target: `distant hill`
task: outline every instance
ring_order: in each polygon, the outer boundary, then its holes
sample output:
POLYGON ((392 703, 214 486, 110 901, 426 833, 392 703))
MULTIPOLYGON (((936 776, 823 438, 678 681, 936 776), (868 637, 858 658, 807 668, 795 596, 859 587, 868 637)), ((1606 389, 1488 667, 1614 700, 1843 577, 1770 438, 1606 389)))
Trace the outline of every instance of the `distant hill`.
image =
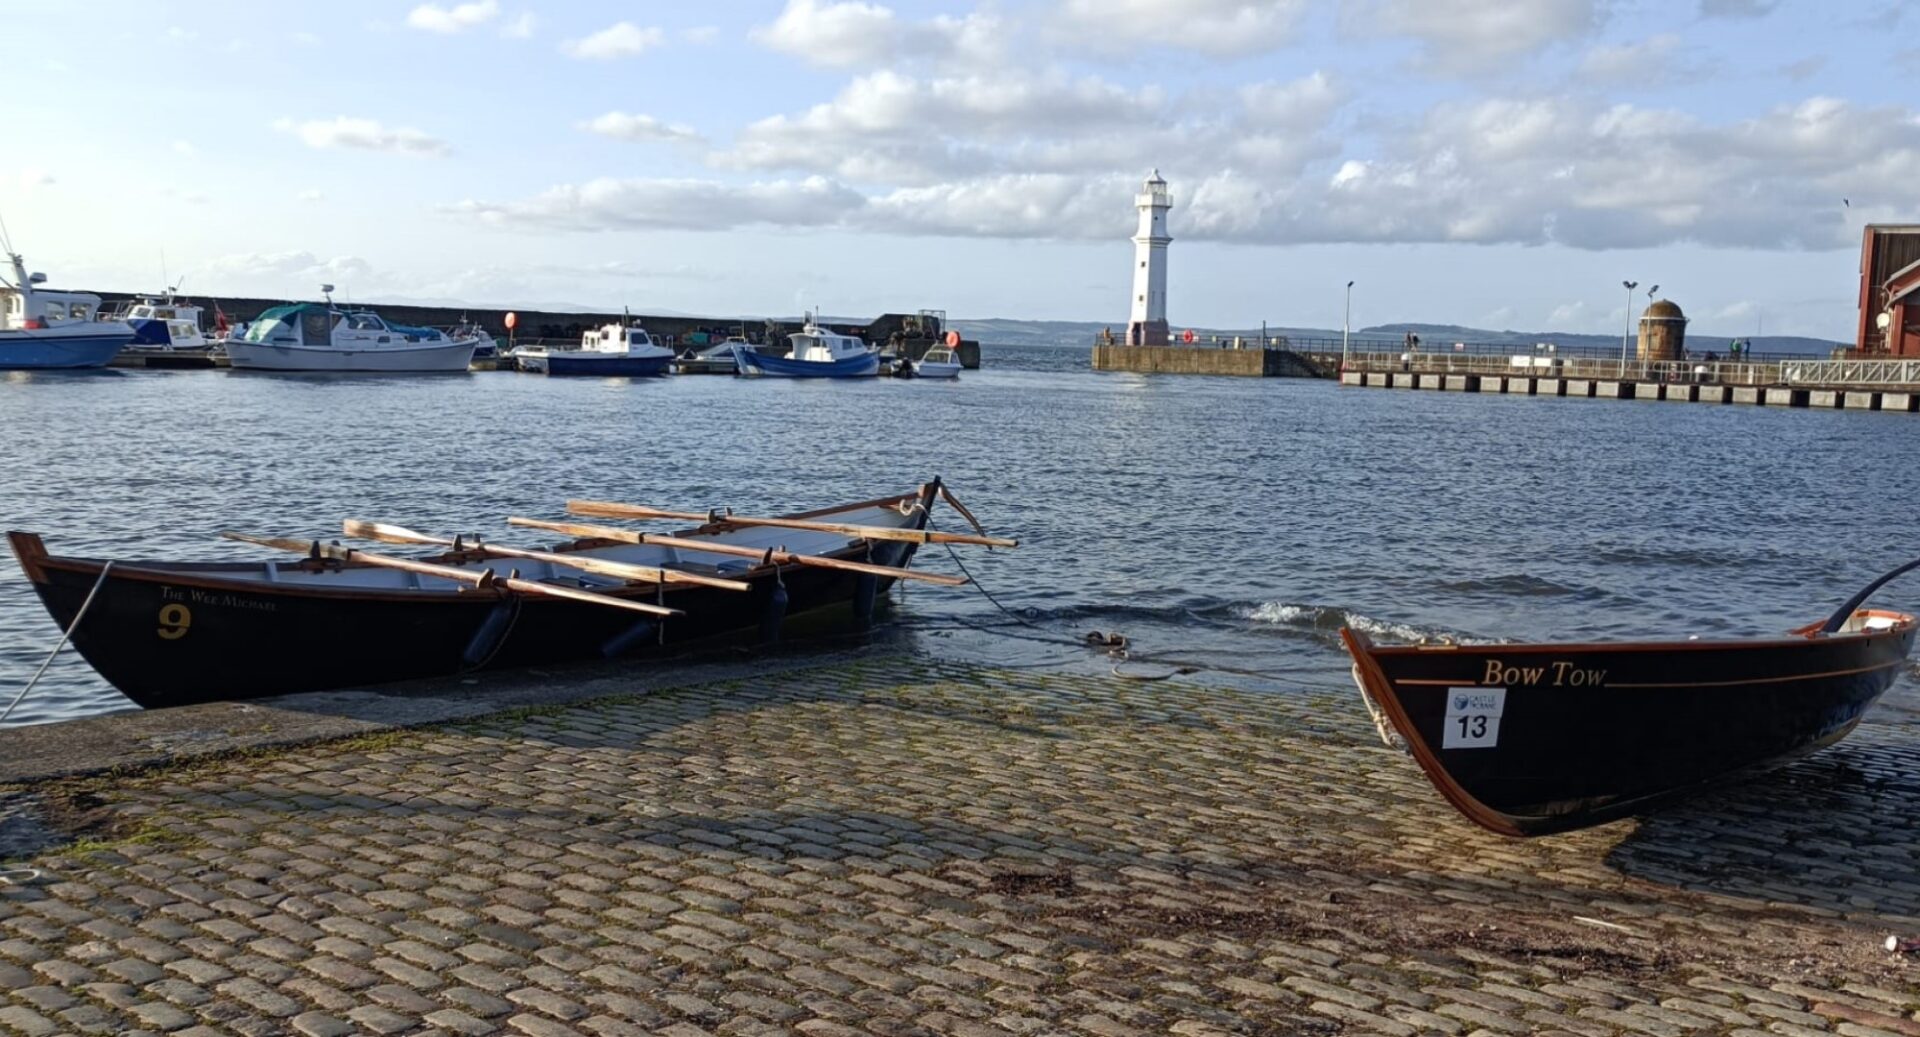
MULTIPOLYGON (((1408 333, 1416 334, 1429 346, 1455 342, 1506 344, 1525 348, 1544 341, 1568 347, 1617 348, 1621 337, 1560 332, 1498 331, 1452 325, 1416 323, 1392 323, 1357 329, 1352 334, 1357 339, 1399 341, 1408 333)), ((1087 347, 1103 329, 1111 329, 1116 336, 1124 333, 1125 325, 1090 321, 1034 321, 1003 318, 952 318, 949 323, 967 338, 989 344, 1087 347)), ((1793 353, 1824 356, 1845 343, 1795 336, 1741 336, 1759 353, 1793 353)), ((1268 326, 1267 334, 1299 340, 1337 341, 1342 335, 1339 329, 1268 326)), ((1258 338, 1261 328, 1210 328, 1192 328, 1201 338, 1226 337, 1258 338)), ((1689 345, 1704 350, 1724 350, 1729 340, 1727 336, 1688 335, 1689 345)))

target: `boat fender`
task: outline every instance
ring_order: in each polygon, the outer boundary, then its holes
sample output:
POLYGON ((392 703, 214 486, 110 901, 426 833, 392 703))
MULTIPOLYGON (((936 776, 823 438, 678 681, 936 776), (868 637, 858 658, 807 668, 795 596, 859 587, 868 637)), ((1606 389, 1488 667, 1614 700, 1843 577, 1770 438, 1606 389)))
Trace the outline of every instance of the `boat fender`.
POLYGON ((495 654, 510 628, 515 610, 515 602, 510 599, 501 601, 494 606, 472 636, 462 655, 463 660, 469 667, 483 666, 495 654))
POLYGON ((763 644, 772 644, 778 642, 784 618, 789 602, 788 593, 776 570, 776 583, 766 602, 760 625, 760 638, 763 644))
POLYGON ((641 619, 625 630, 614 635, 603 642, 600 648, 602 656, 610 659, 623 655, 643 640, 655 634, 656 623, 651 619, 641 619))

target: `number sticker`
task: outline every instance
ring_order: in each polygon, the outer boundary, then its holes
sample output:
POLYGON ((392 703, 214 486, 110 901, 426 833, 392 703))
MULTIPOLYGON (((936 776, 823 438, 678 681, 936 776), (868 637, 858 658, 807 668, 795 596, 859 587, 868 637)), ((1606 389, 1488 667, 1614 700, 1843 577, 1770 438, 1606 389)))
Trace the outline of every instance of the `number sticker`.
POLYGON ((1500 721, 1504 708, 1506 688, 1470 687, 1449 687, 1444 723, 1442 749, 1465 749, 1495 747, 1498 743, 1500 721))
POLYGON ((186 635, 192 622, 191 612, 185 604, 171 603, 160 608, 158 618, 158 634, 162 639, 176 640, 186 635))

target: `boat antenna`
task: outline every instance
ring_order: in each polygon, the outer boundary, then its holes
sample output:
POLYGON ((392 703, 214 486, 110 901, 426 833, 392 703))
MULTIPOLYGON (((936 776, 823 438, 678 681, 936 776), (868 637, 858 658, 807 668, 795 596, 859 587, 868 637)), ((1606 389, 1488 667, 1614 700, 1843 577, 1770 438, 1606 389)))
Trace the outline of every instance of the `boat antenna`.
POLYGON ((323 283, 320 287, 330 310, 333 306, 331 295, 335 286, 331 284, 323 283))
POLYGON ((3 216, 0 216, 0 249, 3 249, 10 257, 13 253, 13 247, 4 220, 3 216))

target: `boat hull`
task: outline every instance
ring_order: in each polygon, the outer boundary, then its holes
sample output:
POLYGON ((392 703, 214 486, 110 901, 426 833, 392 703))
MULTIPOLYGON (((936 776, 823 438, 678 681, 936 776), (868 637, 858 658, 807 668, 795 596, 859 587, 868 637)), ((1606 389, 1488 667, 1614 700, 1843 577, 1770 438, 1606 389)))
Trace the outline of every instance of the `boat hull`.
POLYGON ((351 349, 237 341, 228 341, 227 348, 230 365, 233 369, 314 372, 390 372, 395 373, 466 372, 471 362, 475 343, 468 340, 372 349, 351 349))
POLYGON ((798 361, 785 357, 768 356, 746 348, 736 347, 734 353, 738 373, 745 375, 798 378, 859 378, 876 376, 879 370, 878 354, 868 353, 835 361, 798 361))
POLYGON ((1897 676, 1912 650, 1916 626, 1909 617, 1889 629, 1829 637, 1795 636, 1776 640, 1625 645, 1430 645, 1378 648, 1357 631, 1343 631, 1361 689, 1445 798, 1471 820, 1503 835, 1539 835, 1626 817, 1738 775, 1784 762, 1842 739, 1897 676))
POLYGON ((915 377, 933 379, 957 379, 963 367, 958 363, 931 363, 923 361, 910 362, 910 369, 915 377))
POLYGON ((545 358, 544 373, 555 376, 624 376, 645 377, 667 375, 672 358, 671 354, 646 357, 626 357, 614 355, 592 356, 584 355, 572 356, 559 352, 549 352, 545 358))
MULTIPOLYGON (((241 572, 258 575, 261 565, 116 562, 71 638, 75 648, 103 677, 139 706, 156 708, 446 676, 473 671, 628 656, 642 658, 716 639, 748 639, 801 613, 851 606, 861 616, 894 579, 810 566, 760 566, 731 576, 751 584, 747 592, 689 584, 600 589, 600 593, 662 604, 685 613, 662 620, 596 605, 536 596, 503 597, 480 591, 373 590, 310 580, 274 582, 237 578, 241 572)), ((35 536, 12 533, 14 552, 52 618, 63 628, 73 622, 101 574, 101 561, 48 556, 35 536)), ((842 557, 904 568, 912 560, 918 544, 884 541, 843 551, 842 557)), ((923 528, 934 489, 897 499, 921 502, 908 527, 923 528)))
POLYGON ((133 337, 131 329, 123 325, 117 330, 70 331, 66 329, 0 330, 0 370, 80 369, 105 367, 133 337))

